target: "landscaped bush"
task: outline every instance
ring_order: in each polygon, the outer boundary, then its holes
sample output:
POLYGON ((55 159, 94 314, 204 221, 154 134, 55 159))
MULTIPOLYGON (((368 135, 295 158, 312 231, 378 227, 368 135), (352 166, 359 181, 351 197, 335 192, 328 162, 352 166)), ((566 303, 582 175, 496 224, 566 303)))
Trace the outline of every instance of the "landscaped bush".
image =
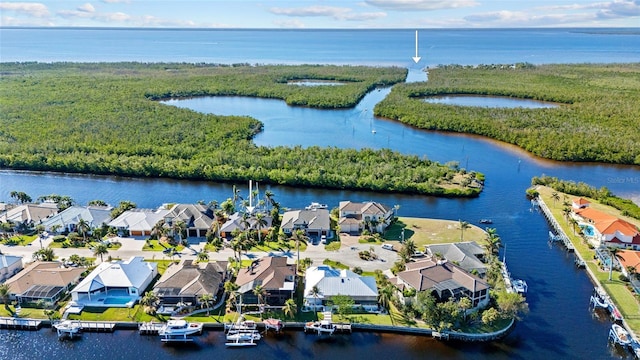
POLYGON ((57 235, 53 237, 53 241, 56 242, 64 242, 66 239, 67 238, 63 235, 57 235))

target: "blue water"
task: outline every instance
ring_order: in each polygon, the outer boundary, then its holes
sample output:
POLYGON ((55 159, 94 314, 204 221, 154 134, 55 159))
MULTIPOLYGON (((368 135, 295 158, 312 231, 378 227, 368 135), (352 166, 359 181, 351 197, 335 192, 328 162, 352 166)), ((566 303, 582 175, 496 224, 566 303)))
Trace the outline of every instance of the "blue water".
MULTIPOLYGON (((512 275, 527 281, 529 288, 527 299, 531 311, 504 341, 490 344, 443 343, 424 337, 388 334, 360 333, 323 342, 293 331, 280 338, 268 338, 254 349, 225 350, 221 333, 205 332, 194 347, 162 347, 157 338, 141 337, 133 331, 118 331, 113 334, 84 334, 80 341, 60 343, 48 329, 35 332, 0 331, 0 359, 45 359, 65 357, 88 359, 199 358, 243 359, 368 358, 409 359, 429 357, 435 359, 600 359, 619 358, 625 355, 606 345, 610 320, 593 316, 587 307, 593 286, 584 272, 573 267, 573 256, 546 243, 549 229, 542 216, 532 211, 524 193, 533 175, 546 174, 611 188, 614 193, 640 201, 640 167, 597 164, 560 163, 536 158, 516 148, 479 137, 420 131, 397 123, 371 117, 371 109, 385 94, 384 90, 369 95, 354 109, 327 111, 286 107, 281 101, 255 99, 248 105, 245 99, 224 99, 214 105, 204 99, 195 99, 187 106, 203 112, 251 114, 265 123, 265 131, 254 139, 259 145, 326 145, 381 148, 385 147, 442 161, 457 160, 461 166, 487 174, 487 187, 477 199, 443 199, 421 196, 321 190, 261 185, 261 191, 270 188, 284 207, 300 208, 316 200, 334 207, 342 200, 362 201, 371 199, 391 205, 400 204, 399 215, 467 220, 474 223, 483 218, 490 218, 507 246, 506 257, 512 275), (313 133, 300 123, 300 119, 315 124, 313 133)), ((411 67, 410 79, 422 81, 419 68, 430 65, 529 62, 533 63, 636 62, 640 60, 640 32, 636 29, 619 30, 557 29, 499 30, 420 30, 421 64, 412 64, 414 31, 400 30, 322 31, 142 30, 0 29, 0 61, 168 61, 239 63, 322 63, 396 65, 411 67)), ((207 182, 72 175, 2 170, 0 174, 0 201, 10 201, 9 192, 17 189, 35 197, 52 193, 69 195, 82 205, 98 197, 114 205, 121 200, 132 200, 142 207, 155 207, 168 202, 223 201, 232 195, 232 185, 207 182)))
POLYGON ((541 101, 518 99, 514 98, 490 96, 481 96, 453 95, 451 96, 435 96, 427 97, 423 100, 430 103, 450 105, 484 107, 505 108, 554 108, 559 106, 556 104, 541 101))
POLYGON ((585 225, 580 225, 580 227, 585 235, 588 236, 594 236, 594 229, 592 225, 584 224, 585 225))

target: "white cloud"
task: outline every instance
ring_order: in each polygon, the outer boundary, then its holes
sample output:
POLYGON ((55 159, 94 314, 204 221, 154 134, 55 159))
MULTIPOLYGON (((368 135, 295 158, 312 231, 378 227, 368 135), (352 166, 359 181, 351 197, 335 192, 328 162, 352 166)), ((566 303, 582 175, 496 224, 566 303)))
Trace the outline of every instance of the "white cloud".
POLYGON ((281 15, 293 17, 328 17, 336 20, 357 21, 375 20, 386 16, 386 13, 382 12, 374 12, 356 13, 350 8, 324 6, 308 6, 310 7, 288 8, 272 8, 268 10, 275 15, 281 15))
POLYGON ((296 19, 292 19, 290 20, 279 20, 274 22, 275 25, 282 28, 306 28, 305 24, 301 21, 296 19))
POLYGON ((0 10, 12 11, 18 13, 34 17, 45 17, 49 16, 49 11, 45 4, 39 3, 15 2, 0 2, 0 10))
POLYGON ((369 5, 392 11, 431 11, 436 10, 457 8, 472 7, 480 4, 474 0, 365 0, 364 2, 369 5))
POLYGON ((576 24, 594 20, 594 14, 585 13, 571 14, 553 14, 537 15, 525 12, 503 11, 497 11, 478 14, 467 16, 463 19, 476 26, 491 27, 517 26, 522 27, 549 26, 559 25, 576 24))
POLYGON ((95 8, 89 3, 85 3, 85 4, 78 7, 77 10, 81 12, 84 12, 91 13, 95 12, 95 8))
POLYGON ((130 0, 101 0, 102 2, 107 3, 130 3, 130 0))

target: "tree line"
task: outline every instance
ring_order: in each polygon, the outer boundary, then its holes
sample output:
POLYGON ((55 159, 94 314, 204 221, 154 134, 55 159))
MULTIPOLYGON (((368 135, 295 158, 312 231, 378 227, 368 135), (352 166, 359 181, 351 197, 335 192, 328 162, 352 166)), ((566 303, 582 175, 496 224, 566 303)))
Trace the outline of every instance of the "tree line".
POLYGON ((376 105, 374 111, 376 115, 396 120, 424 129, 478 134, 516 145, 534 154, 545 158, 563 161, 590 161, 625 164, 640 164, 640 143, 637 138, 640 121, 640 89, 637 79, 640 74, 640 64, 617 64, 599 65, 584 64, 580 65, 500 66, 483 66, 475 67, 449 66, 429 69, 429 82, 399 84, 394 87, 388 97, 376 105), (427 97, 444 95, 472 95, 495 96, 552 102, 559 106, 554 108, 513 108, 458 106, 425 102, 427 97))
POLYGON ((251 179, 266 183, 296 186, 402 192, 454 196, 477 196, 481 189, 473 180, 482 176, 417 157, 386 150, 355 150, 332 148, 272 147, 256 146, 251 140, 262 128, 262 123, 249 117, 209 115, 165 105, 153 100, 175 97, 203 95, 236 95, 280 98, 291 104, 331 108, 354 106, 372 87, 397 83, 405 78, 407 69, 354 66, 224 66, 197 64, 148 64, 134 63, 100 64, 65 63, 44 64, 34 63, 1 63, 0 114, 0 168, 6 168, 146 177, 159 177, 221 181, 245 181, 251 179), (286 83, 296 79, 319 79, 345 82, 342 86, 293 86, 286 83))

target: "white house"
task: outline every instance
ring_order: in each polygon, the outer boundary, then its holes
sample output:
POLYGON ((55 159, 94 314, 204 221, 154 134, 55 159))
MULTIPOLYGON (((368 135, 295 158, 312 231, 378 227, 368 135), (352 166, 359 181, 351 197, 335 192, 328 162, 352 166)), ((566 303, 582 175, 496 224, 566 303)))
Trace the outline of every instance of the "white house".
POLYGON ((72 206, 52 216, 41 222, 47 232, 53 232, 54 227, 58 229, 57 232, 66 231, 76 231, 78 223, 83 220, 88 224, 91 229, 100 228, 103 224, 107 224, 111 219, 110 213, 112 208, 108 207, 88 206, 89 207, 76 206, 72 206))
POLYGON ((143 257, 132 257, 125 261, 103 262, 73 289, 71 293, 73 301, 78 304, 83 305, 103 307, 123 307, 131 305, 136 302, 158 273, 156 262, 145 262, 143 257))
POLYGON ((151 235, 151 233, 154 227, 160 220, 164 220, 165 216, 169 213, 169 210, 161 208, 156 210, 148 209, 133 209, 125 211, 119 216, 111 221, 108 225, 116 228, 120 231, 129 231, 129 236, 136 237, 143 237, 151 235))
POLYGON ((304 307, 307 309, 324 309, 329 304, 334 296, 339 295, 349 296, 354 302, 354 306, 361 306, 366 310, 375 312, 378 308, 378 293, 375 278, 370 276, 361 276, 349 270, 341 270, 335 269, 329 266, 322 265, 317 267, 311 267, 306 271, 305 276, 304 307), (318 289, 317 293, 311 290, 315 287, 318 289))
POLYGON ((23 269, 22 257, 16 256, 6 255, 0 254, 0 282, 4 282, 23 269))
POLYGON ((314 236, 328 235, 330 230, 330 217, 328 209, 314 208, 311 209, 288 211, 284 213, 281 224, 281 228, 285 234, 290 234, 294 231, 299 229, 304 230, 307 235, 314 236))
POLYGON ((393 218, 394 214, 393 208, 377 202, 365 202, 363 203, 347 201, 343 201, 339 203, 339 224, 342 232, 353 233, 359 232, 364 229, 375 229, 375 232, 382 233, 391 222, 393 218))

